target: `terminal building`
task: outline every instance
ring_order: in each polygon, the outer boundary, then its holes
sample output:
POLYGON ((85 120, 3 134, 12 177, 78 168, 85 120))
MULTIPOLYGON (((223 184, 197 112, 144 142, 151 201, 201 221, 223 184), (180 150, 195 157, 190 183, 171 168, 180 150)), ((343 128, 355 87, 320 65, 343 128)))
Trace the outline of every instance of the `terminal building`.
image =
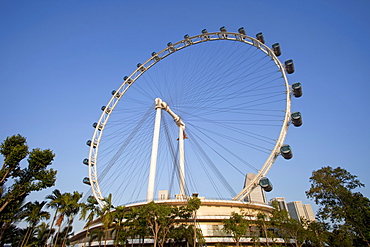
MULTIPOLYGON (((277 201, 280 209, 287 210, 291 218, 298 219, 302 217, 309 220, 315 220, 311 206, 307 204, 305 205, 297 201, 286 203, 284 197, 276 197, 267 202, 265 192, 259 184, 243 201, 225 200, 211 200, 200 196, 201 205, 197 212, 196 220, 197 224, 197 228, 201 230, 206 246, 216 246, 220 244, 227 246, 234 246, 235 242, 231 235, 226 233, 223 229, 223 220, 229 218, 233 212, 243 214, 250 220, 256 220, 259 213, 270 215, 273 210, 271 203, 277 201)), ((187 202, 186 198, 176 195, 175 198, 170 198, 168 190, 159 190, 158 197, 154 202, 158 204, 164 204, 178 206, 184 206, 187 202)), ((251 225, 245 237, 241 238, 240 243, 244 246, 254 246, 256 239, 256 234, 260 231, 251 225)), ((88 234, 86 228, 77 233, 71 239, 72 243, 79 247, 86 246, 88 234)), ((134 239, 128 240, 128 244, 135 246, 153 246, 153 239, 149 238, 144 239, 134 239)), ((90 227, 90 231, 96 228, 101 228, 102 224, 100 219, 96 219, 90 227)), ((292 242, 287 245, 283 239, 274 239, 274 244, 279 244, 282 246, 293 246, 292 242)), ((249 182, 256 176, 252 173, 248 173, 246 177, 244 186, 247 186, 249 182)), ((126 208, 139 207, 146 204, 148 202, 143 202, 127 205, 126 208)), ((90 246, 99 246, 99 241, 92 241, 90 246)), ((114 246, 113 239, 107 241, 107 246, 114 246)))

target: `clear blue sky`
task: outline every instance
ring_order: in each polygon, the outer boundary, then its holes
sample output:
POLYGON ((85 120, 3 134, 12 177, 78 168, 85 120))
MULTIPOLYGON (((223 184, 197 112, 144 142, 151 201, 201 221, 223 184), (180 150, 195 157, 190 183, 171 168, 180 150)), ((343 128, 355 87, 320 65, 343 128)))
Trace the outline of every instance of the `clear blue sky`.
MULTIPOLYGON (((17 133, 27 137, 30 148, 50 148, 57 154, 53 166, 58 172, 56 187, 62 191, 87 191, 81 180, 88 171, 81 161, 87 156, 88 148, 85 143, 91 137, 93 130, 91 125, 101 115, 100 107, 108 102, 112 89, 118 88, 123 76, 132 72, 138 62, 148 59, 151 52, 163 49, 168 42, 181 40, 184 34, 197 35, 204 27, 209 31, 217 31, 222 26, 233 32, 243 26, 251 36, 262 31, 268 44, 279 42, 283 48, 284 55, 294 59, 297 71, 288 79, 303 83, 304 97, 294 101, 292 109, 302 111, 305 124, 299 128, 290 128, 287 139, 294 151, 294 158, 288 162, 279 158, 270 171, 269 176, 273 181, 274 189, 267 197, 284 196, 287 201, 300 200, 306 203, 314 203, 305 197, 304 191, 309 189, 309 178, 312 172, 324 166, 341 166, 357 176, 367 186, 360 191, 366 196, 370 197, 370 166, 368 157, 370 140, 369 122, 370 92, 369 74, 370 64, 370 30, 369 1, 169 1, 14 1, 2 0, 0 5, 0 101, 2 106, 0 140, 17 133)), ((33 194, 34 199, 42 200, 47 192, 33 194)))

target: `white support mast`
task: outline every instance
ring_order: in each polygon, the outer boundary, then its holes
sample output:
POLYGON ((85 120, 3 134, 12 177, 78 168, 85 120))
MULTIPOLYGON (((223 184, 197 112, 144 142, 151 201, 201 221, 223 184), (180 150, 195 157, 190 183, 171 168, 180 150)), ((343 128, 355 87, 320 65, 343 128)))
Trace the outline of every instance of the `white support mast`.
POLYGON ((160 98, 155 98, 156 108, 156 115, 154 129, 152 149, 150 168, 148 183, 147 199, 148 203, 154 199, 154 189, 156 169, 158 150, 159 135, 160 129, 161 110, 164 110, 170 114, 173 118, 176 124, 179 128, 179 178, 180 194, 183 199, 186 194, 185 189, 184 154, 184 145, 185 125, 182 121, 180 117, 171 110, 167 103, 163 102, 160 98))
POLYGON ((162 100, 158 98, 156 100, 155 98, 156 108, 156 115, 154 129, 152 148, 151 159, 149 175, 148 184, 147 197, 147 201, 149 202, 154 200, 154 188, 156 171, 156 167, 158 151, 159 134, 160 128, 161 110, 162 108, 161 103, 162 105, 162 100))

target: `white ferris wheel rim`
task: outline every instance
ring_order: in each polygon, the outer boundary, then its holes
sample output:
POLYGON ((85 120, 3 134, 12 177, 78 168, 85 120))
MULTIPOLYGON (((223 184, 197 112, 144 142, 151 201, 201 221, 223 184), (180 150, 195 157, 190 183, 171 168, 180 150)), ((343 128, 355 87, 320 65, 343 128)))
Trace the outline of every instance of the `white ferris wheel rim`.
POLYGON ((158 62, 172 54, 182 49, 198 44, 210 41, 225 40, 241 42, 253 46, 257 48, 271 58, 277 66, 283 77, 286 89, 286 104, 285 115, 279 136, 273 149, 262 167, 248 186, 242 190, 232 199, 242 201, 258 183, 259 179, 265 176, 273 164, 280 153, 280 149, 284 142, 290 122, 291 95, 291 91, 284 66, 274 53, 271 48, 262 43, 257 39, 244 34, 239 33, 219 31, 217 32, 204 33, 190 37, 186 37, 178 42, 173 44, 169 44, 168 47, 150 57, 147 61, 143 63, 130 75, 122 83, 111 98, 102 113, 93 134, 89 151, 88 160, 88 171, 90 183, 93 195, 102 208, 105 204, 103 195, 100 188, 98 178, 97 166, 99 146, 106 125, 114 109, 119 101, 129 88, 134 84, 137 79, 158 62))

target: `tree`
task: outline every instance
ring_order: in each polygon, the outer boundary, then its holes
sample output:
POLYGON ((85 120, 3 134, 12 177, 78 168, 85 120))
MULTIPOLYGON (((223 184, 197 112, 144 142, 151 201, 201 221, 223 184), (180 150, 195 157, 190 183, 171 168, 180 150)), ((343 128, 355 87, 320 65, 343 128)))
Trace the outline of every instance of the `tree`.
POLYGON ((37 226, 35 230, 35 241, 33 244, 33 245, 38 246, 43 246, 47 244, 48 239, 50 235, 50 233, 52 234, 55 230, 51 228, 49 228, 49 226, 47 223, 43 222, 37 226))
POLYGON ((152 233, 153 238, 154 242, 154 247, 158 244, 163 247, 168 238, 168 234, 173 228, 177 219, 180 218, 185 219, 189 219, 191 216, 191 211, 185 206, 180 206, 180 207, 163 204, 156 204, 153 201, 141 207, 140 212, 140 217, 142 217, 147 224, 152 233))
POLYGON ((104 198, 105 204, 101 211, 100 210, 101 215, 102 223, 105 234, 105 239, 104 246, 106 246, 107 241, 108 237, 109 229, 113 222, 113 215, 111 211, 114 207, 112 203, 112 194, 109 194, 107 198, 104 198))
POLYGON ((197 211, 200 207, 201 203, 201 201, 198 197, 194 196, 192 196, 192 197, 188 199, 187 205, 187 209, 193 213, 193 246, 195 247, 197 242, 197 234, 196 221, 197 211))
POLYGON ((18 134, 7 138, 0 144, 0 154, 2 154, 5 159, 0 171, 0 247, 4 244, 3 237, 4 239, 5 233, 9 236, 8 228, 15 229, 15 228, 11 226, 19 220, 20 208, 28 195, 34 191, 39 191, 54 185, 56 177, 56 171, 47 167, 51 165, 55 155, 49 150, 34 149, 29 153, 25 138, 18 134), (28 156, 28 165, 22 169, 20 162, 28 156))
POLYGON ((295 242, 295 246, 298 247, 303 246, 308 236, 307 225, 307 221, 302 218, 300 219, 302 220, 293 219, 289 219, 287 223, 284 228, 289 235, 294 241, 295 242))
POLYGON ((232 212, 231 217, 228 219, 223 220, 224 231, 229 234, 231 234, 235 242, 237 247, 239 246, 241 238, 246 236, 249 225, 248 221, 244 218, 244 215, 236 213, 237 212, 232 212))
POLYGON ((82 194, 74 190, 73 194, 66 192, 68 193, 63 193, 61 197, 59 202, 60 204, 59 210, 59 214, 56 225, 58 226, 58 230, 55 239, 54 247, 55 245, 56 247, 57 241, 61 241, 59 236, 61 228, 61 225, 64 220, 64 217, 67 216, 68 218, 68 225, 64 231, 64 237, 62 237, 63 241, 62 240, 62 245, 64 245, 65 244, 68 237, 68 235, 71 231, 71 225, 73 221, 73 216, 77 214, 78 213, 80 204, 78 202, 82 196, 82 194))
POLYGON ((28 242, 37 224, 42 220, 46 219, 46 220, 50 218, 50 213, 46 211, 43 211, 42 209, 46 203, 46 201, 42 201, 41 203, 37 201, 33 202, 28 202, 28 203, 24 205, 25 210, 23 216, 24 220, 29 223, 26 234, 25 235, 22 241, 21 247, 27 245, 28 242))
POLYGON ((288 211, 283 209, 279 209, 278 202, 274 201, 273 200, 272 205, 274 209, 271 214, 270 223, 273 228, 276 235, 284 240, 286 247, 288 243, 290 243, 291 236, 288 234, 287 227, 289 224, 290 217, 288 211))
POLYGON ((80 220, 81 219, 86 220, 86 223, 85 228, 87 228, 86 232, 85 241, 86 242, 91 224, 96 216, 100 215, 100 208, 95 198, 93 197, 89 197, 86 203, 82 203, 81 206, 80 220))
POLYGON ((339 167, 334 169, 328 166, 313 172, 310 178, 311 186, 310 190, 306 191, 307 197, 315 200, 315 203, 320 206, 317 216, 324 221, 328 220, 333 224, 342 224, 350 228, 363 243, 370 247, 370 200, 358 192, 352 192, 352 190, 365 186, 357 178, 357 176, 351 174, 347 171, 339 167))
POLYGON ((21 171, 19 164, 21 160, 22 160, 27 156, 28 152, 28 147, 26 144, 26 139, 19 134, 14 136, 9 137, 1 144, 0 149, 0 153, 5 157, 3 166, 0 171, 0 186, 2 187, 9 178, 13 178, 19 176, 21 171))
POLYGON ((33 191, 38 191, 53 186, 55 183, 57 172, 52 169, 47 169, 51 164, 55 156, 50 149, 44 150, 34 149, 29 153, 25 138, 19 135, 15 135, 7 138, 0 146, 0 153, 5 157, 3 166, 0 172, 0 182, 1 190, 4 190, 4 186, 8 179, 12 178, 12 184, 8 187, 6 191, 0 199, 0 214, 12 203, 26 196, 33 191), (28 154, 28 166, 22 169, 21 170, 20 161, 24 159, 28 154))
POLYGON ((123 206, 119 206, 115 208, 116 209, 112 212, 113 224, 114 222, 111 236, 114 236, 114 246, 116 247, 122 244, 125 244, 127 239, 127 229, 124 223, 126 219, 126 208, 123 206))
POLYGON ((101 243, 103 239, 104 235, 104 231, 100 228, 94 228, 96 229, 92 229, 89 237, 89 241, 88 243, 90 247, 91 245, 91 243, 95 240, 97 240, 99 244, 99 247, 102 245, 101 243))
POLYGON ((68 224, 65 235, 62 245, 62 247, 65 246, 68 236, 68 234, 71 230, 72 228, 71 227, 73 222, 74 216, 78 214, 79 210, 80 210, 81 204, 79 201, 81 199, 82 195, 83 194, 76 191, 74 191, 71 197, 68 205, 68 209, 66 212, 66 216, 68 216, 68 224))
POLYGON ((268 247, 269 245, 269 232, 268 230, 270 226, 270 223, 268 215, 262 212, 261 212, 257 214, 257 219, 255 222, 258 227, 259 227, 261 234, 262 232, 264 236, 266 241, 265 242, 268 247))
POLYGON ((308 229, 307 243, 311 245, 312 246, 316 246, 323 247, 328 245, 330 232, 329 231, 329 226, 327 223, 318 221, 312 221, 308 223, 308 226, 307 231, 308 229))
POLYGON ((144 241, 145 236, 149 235, 150 230, 147 224, 146 219, 142 213, 142 211, 143 211, 141 207, 131 207, 126 213, 126 220, 124 225, 128 228, 128 234, 133 240, 137 235, 140 239, 143 245, 144 241))
MULTIPOLYGON (((54 208, 55 210, 54 214, 49 231, 47 237, 47 239, 48 240, 54 229, 53 228, 57 215, 62 204, 62 194, 59 189, 55 189, 52 193, 52 194, 46 196, 45 199, 50 200, 48 204, 47 205, 48 208, 54 208)), ((47 241, 46 241, 44 245, 44 247, 46 247, 47 243, 47 241)))
MULTIPOLYGON (((21 216, 23 215, 24 211, 24 207, 22 207, 24 203, 25 196, 22 197, 12 203, 1 213, 0 214, 0 246, 3 246, 5 242, 6 243, 11 243, 16 244, 14 243, 20 244, 15 240, 20 236, 16 234, 13 233, 18 233, 22 232, 22 229, 19 229, 16 225, 20 220, 21 222, 21 216), (9 236, 13 236, 12 238, 9 236)), ((21 242, 24 235, 24 233, 19 241, 20 242, 21 242)))

